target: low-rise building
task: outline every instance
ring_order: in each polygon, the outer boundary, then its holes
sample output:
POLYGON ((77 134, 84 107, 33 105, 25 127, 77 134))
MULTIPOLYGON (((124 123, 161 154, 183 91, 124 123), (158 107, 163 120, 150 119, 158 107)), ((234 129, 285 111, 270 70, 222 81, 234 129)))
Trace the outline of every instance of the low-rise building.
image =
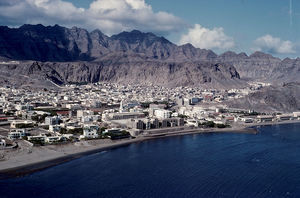
POLYGON ((87 115, 89 116, 85 116, 81 117, 82 124, 83 123, 96 122, 97 121, 101 118, 100 117, 99 115, 87 115))
POLYGON ((124 112, 122 113, 111 113, 104 115, 104 119, 109 120, 114 120, 131 119, 135 119, 144 118, 145 116, 145 114, 144 113, 134 112, 124 112))
POLYGON ((299 119, 300 121, 300 112, 293 112, 293 116, 295 119, 299 119))
POLYGON ((26 129, 13 129, 15 130, 11 130, 8 135, 8 139, 14 140, 21 139, 27 135, 27 133, 26 129))
POLYGON ((110 129, 106 129, 103 133, 103 134, 110 133, 120 133, 122 129, 118 128, 114 128, 110 129))
POLYGON ((83 129, 83 135, 80 135, 80 139, 86 139, 84 138, 91 139, 98 138, 99 136, 98 134, 99 126, 95 125, 85 125, 83 129))
POLYGON ((187 125, 189 126, 193 126, 197 127, 199 125, 198 121, 193 119, 189 119, 188 121, 187 119, 187 125))
POLYGON ((292 115, 294 114, 284 114, 280 115, 277 115, 276 118, 280 121, 292 120, 294 116, 292 115))
POLYGON ((149 120, 150 119, 138 120, 134 120, 132 128, 134 129, 143 130, 154 129, 170 127, 184 126, 184 119, 182 118, 168 118, 166 119, 160 119, 162 120, 157 119, 153 119, 149 120))
POLYGON ((164 109, 158 109, 154 111, 154 114, 156 118, 161 119, 166 119, 171 117, 172 112, 164 109))
POLYGON ((36 136, 27 136, 29 142, 30 141, 40 141, 44 142, 47 136, 43 134, 36 136))
POLYGON ((13 128, 32 128, 34 126, 34 122, 33 121, 25 120, 15 120, 11 122, 10 127, 13 128))
POLYGON ((47 143, 51 143, 49 144, 60 141, 62 137, 60 136, 52 136, 48 137, 45 137, 45 142, 47 143))
POLYGON ((94 112, 89 110, 78 110, 77 113, 77 118, 80 118, 84 116, 94 115, 94 112))
POLYGON ((245 117, 239 117, 235 118, 236 123, 237 121, 245 123, 253 123, 254 121, 254 119, 253 118, 245 117))
POLYGON ((49 131, 55 133, 59 133, 61 130, 61 126, 59 125, 49 125, 49 131))
POLYGON ((259 115, 258 117, 257 115, 258 122, 269 122, 273 121, 274 117, 275 116, 267 115, 259 115))

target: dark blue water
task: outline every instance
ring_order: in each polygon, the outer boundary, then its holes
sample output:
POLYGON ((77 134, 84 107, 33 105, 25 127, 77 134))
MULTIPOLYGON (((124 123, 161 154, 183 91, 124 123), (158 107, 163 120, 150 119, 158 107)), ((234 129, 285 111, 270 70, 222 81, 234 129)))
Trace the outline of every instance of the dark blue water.
POLYGON ((127 146, 88 156, 21 178, 0 181, 0 197, 53 197, 57 198, 64 197, 132 197, 136 198, 149 197, 261 197, 300 197, 300 124, 292 124, 288 125, 282 125, 261 127, 259 135, 245 134, 202 134, 168 138, 148 141, 127 146))

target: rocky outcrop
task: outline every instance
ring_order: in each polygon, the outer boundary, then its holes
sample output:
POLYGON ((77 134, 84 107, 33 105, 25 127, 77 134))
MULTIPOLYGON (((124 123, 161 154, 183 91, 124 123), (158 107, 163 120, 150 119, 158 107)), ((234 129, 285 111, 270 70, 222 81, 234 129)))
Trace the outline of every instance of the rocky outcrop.
POLYGON ((244 98, 233 101, 229 103, 229 106, 238 108, 249 109, 254 110, 258 112, 291 112, 300 110, 300 83, 288 83, 280 86, 276 86, 266 87, 259 91, 251 94, 244 98))

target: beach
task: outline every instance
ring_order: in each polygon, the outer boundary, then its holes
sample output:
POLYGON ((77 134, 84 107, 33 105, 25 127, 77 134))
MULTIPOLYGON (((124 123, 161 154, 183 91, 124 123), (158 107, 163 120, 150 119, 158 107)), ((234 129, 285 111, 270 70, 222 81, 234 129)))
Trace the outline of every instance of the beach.
POLYGON ((212 128, 207 129, 195 128, 188 128, 181 131, 169 132, 164 134, 149 136, 140 136, 136 138, 130 139, 115 140, 105 139, 91 140, 72 143, 58 145, 36 146, 33 147, 23 141, 18 141, 19 148, 12 150, 0 150, 0 179, 4 179, 14 177, 23 176, 31 173, 37 171, 82 157, 83 156, 119 147, 128 145, 133 143, 137 143, 153 139, 174 136, 194 134, 205 133, 247 133, 256 134, 257 132, 254 126, 273 124, 285 124, 298 122, 300 121, 286 121, 288 122, 270 123, 265 123, 245 124, 222 129, 212 128))

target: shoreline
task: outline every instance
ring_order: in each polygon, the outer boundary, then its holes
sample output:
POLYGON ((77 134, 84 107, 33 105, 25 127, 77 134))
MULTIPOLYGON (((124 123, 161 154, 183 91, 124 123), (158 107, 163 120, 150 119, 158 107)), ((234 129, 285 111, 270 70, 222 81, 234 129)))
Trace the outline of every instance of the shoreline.
MULTIPOLYGON (((262 126, 284 124, 300 123, 300 120, 297 121, 291 121, 271 123, 257 123, 245 124, 239 127, 219 129, 215 128, 205 129, 198 128, 192 129, 188 129, 183 131, 179 131, 171 132, 163 134, 151 136, 144 136, 138 137, 134 139, 128 139, 118 140, 112 141, 106 144, 101 144, 94 146, 90 146, 86 149, 84 148, 79 151, 64 152, 60 151, 58 154, 48 158, 37 160, 35 162, 31 162, 29 158, 19 162, 22 165, 9 165, 14 162, 5 161, 8 165, 9 163, 8 167, 2 168, 0 167, 0 180, 8 179, 18 177, 22 177, 33 173, 39 171, 55 166, 89 155, 101 152, 101 151, 110 150, 129 145, 133 143, 138 143, 150 140, 158 139, 177 136, 192 135, 196 134, 209 133, 240 133, 257 134, 258 132, 255 127, 262 126), (29 161, 32 163, 25 163, 29 161)), ((70 147, 74 147, 74 145, 66 145, 70 147)), ((0 166, 2 162, 0 160, 0 166)), ((95 141, 94 139, 90 141, 95 141)))
POLYGON ((98 148, 94 148, 84 151, 70 154, 66 154, 66 155, 38 162, 36 162, 24 165, 0 170, 0 180, 12 178, 25 176, 29 174, 49 168, 58 165, 77 159, 81 158, 81 157, 101 152, 102 151, 109 150, 120 147, 129 145, 129 144, 141 142, 147 140, 145 139, 131 139, 126 141, 114 143, 110 145, 102 145, 98 148))

